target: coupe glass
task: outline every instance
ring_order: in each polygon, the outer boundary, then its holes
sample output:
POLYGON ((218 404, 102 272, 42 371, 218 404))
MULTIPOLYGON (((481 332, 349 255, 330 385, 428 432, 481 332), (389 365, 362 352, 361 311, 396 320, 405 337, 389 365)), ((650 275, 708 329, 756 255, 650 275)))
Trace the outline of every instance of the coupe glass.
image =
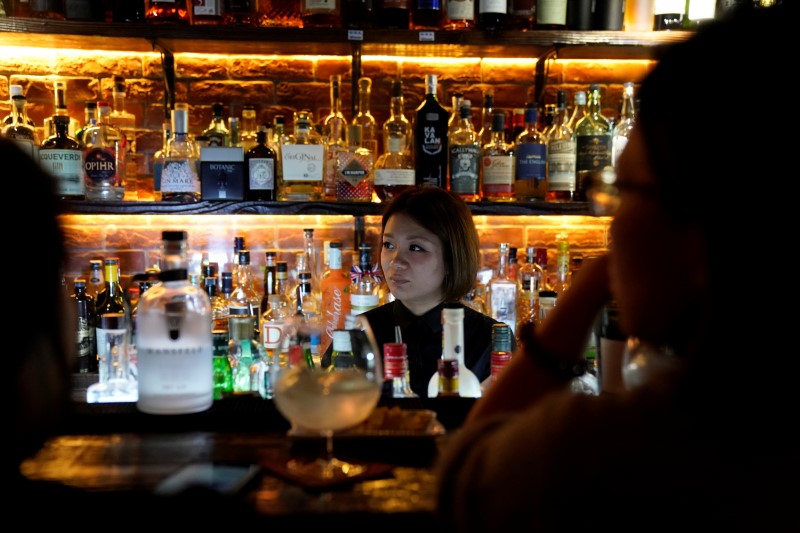
POLYGON ((317 433, 326 439, 326 457, 311 461, 292 458, 286 466, 291 473, 302 476, 329 479, 357 476, 366 470, 366 466, 338 460, 333 453, 333 436, 336 431, 356 426, 366 420, 379 401, 383 382, 381 359, 374 336, 367 321, 357 317, 348 317, 348 329, 334 331, 335 344, 316 363, 311 348, 311 339, 323 332, 319 323, 295 317, 283 330, 282 349, 274 351, 271 377, 273 381, 274 401, 277 408, 292 424, 291 434, 317 433))

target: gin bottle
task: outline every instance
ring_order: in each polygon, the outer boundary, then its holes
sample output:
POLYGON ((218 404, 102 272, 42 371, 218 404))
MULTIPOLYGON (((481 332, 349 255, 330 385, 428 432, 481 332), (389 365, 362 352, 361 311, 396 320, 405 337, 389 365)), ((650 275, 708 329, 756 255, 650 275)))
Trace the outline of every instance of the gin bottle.
POLYGON ((199 173, 199 150, 189 134, 189 112, 187 104, 176 104, 176 108, 172 110, 172 135, 168 141, 167 149, 161 174, 161 186, 162 200, 189 202, 195 202, 199 200, 201 195, 201 185, 199 173))
MULTIPOLYGON (((43 125, 43 129, 46 138, 55 134, 55 130, 54 117, 60 115, 69 116, 66 97, 66 82, 62 80, 58 80, 54 82, 54 115, 45 119, 43 125)), ((68 134, 74 138, 80 126, 78 120, 70 117, 69 120, 68 134)))
POLYGON ((148 290, 141 298, 137 318, 138 371, 139 389, 138 409, 148 414, 180 414, 204 411, 212 405, 214 396, 211 304, 205 290, 188 283, 187 236, 186 231, 162 231, 163 268, 159 274, 160 282, 148 290))
POLYGON ((84 170, 86 197, 90 200, 123 200, 125 189, 126 155, 125 138, 119 130, 109 123, 110 107, 107 101, 98 101, 99 120, 97 125, 88 129, 84 134, 84 170))
POLYGON ((576 141, 577 156, 576 161, 576 201, 587 201, 586 192, 590 182, 594 179, 598 179, 606 167, 611 165, 612 153, 612 134, 610 121, 601 112, 601 105, 600 86, 594 83, 590 88, 587 106, 587 115, 580 120, 574 130, 576 141))
POLYGON ((325 165, 325 144, 321 137, 312 127, 311 114, 305 110, 296 113, 294 135, 284 140, 280 148, 282 174, 279 179, 279 188, 278 192, 279 200, 292 201, 312 201, 321 199, 323 190, 323 181, 325 165))
POLYGON ((247 178, 245 185, 245 199, 252 200, 274 201, 276 197, 276 179, 275 175, 276 165, 276 153, 266 144, 267 134, 266 128, 262 125, 258 127, 255 144, 244 153, 245 165, 245 170, 247 178))
POLYGON ((81 144, 68 133, 70 118, 65 115, 56 115, 52 118, 55 129, 54 134, 44 141, 39 149, 39 161, 42 167, 53 175, 56 179, 58 195, 62 198, 85 199, 85 187, 83 171, 83 152, 81 144))
POLYGON ((378 306, 380 302, 380 293, 381 282, 373 273, 371 253, 371 246, 367 243, 361 243, 359 251, 358 269, 351 273, 352 280, 350 291, 351 313, 355 315, 363 313, 378 306))
POLYGON ((424 186, 434 186, 446 189, 448 155, 448 112, 437 100, 437 75, 427 74, 425 80, 425 97, 423 101, 417 108, 415 114, 414 147, 416 170, 416 184, 424 186))

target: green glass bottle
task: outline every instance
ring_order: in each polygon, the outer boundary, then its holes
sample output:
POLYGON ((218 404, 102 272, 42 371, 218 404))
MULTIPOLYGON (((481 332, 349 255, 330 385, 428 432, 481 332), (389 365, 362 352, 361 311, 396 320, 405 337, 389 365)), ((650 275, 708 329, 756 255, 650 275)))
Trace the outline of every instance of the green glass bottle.
POLYGON ((576 167, 576 182, 575 201, 587 201, 586 193, 588 185, 595 176, 599 177, 605 167, 611 165, 612 157, 612 130, 610 121, 601 112, 601 103, 600 88, 599 84, 592 84, 588 93, 587 115, 578 122, 575 128, 576 148, 577 152, 576 167))

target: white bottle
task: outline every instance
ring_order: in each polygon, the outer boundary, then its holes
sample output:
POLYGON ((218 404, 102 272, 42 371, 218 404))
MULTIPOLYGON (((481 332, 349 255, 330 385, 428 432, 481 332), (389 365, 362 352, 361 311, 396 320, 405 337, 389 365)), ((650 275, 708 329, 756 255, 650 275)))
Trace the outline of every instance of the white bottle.
MULTIPOLYGON (((445 304, 442 311, 443 341, 442 359, 456 359, 458 363, 458 391, 460 397, 481 397, 481 385, 479 379, 471 370, 467 368, 464 359, 464 309, 462 304, 445 304)), ((438 395, 439 387, 439 375, 437 371, 430 379, 428 387, 428 397, 434 397, 438 395)))
POLYGON ((210 299, 204 290, 191 284, 188 280, 185 231, 162 231, 163 268, 159 275, 160 282, 146 291, 139 303, 137 318, 138 382, 139 389, 138 410, 152 414, 180 414, 204 411, 212 406, 214 389, 213 379, 212 320, 210 299))

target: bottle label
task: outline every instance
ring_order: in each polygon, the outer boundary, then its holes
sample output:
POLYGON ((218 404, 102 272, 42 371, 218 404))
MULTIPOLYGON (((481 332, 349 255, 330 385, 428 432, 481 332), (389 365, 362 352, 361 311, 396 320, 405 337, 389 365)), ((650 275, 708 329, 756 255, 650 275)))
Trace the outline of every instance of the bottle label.
POLYGON ((546 179, 546 167, 547 147, 545 144, 531 143, 532 144, 518 144, 516 157, 517 159, 516 180, 542 180, 546 179))
POLYGON ((574 140, 554 140, 549 143, 547 158, 549 174, 549 182, 548 189, 555 191, 574 191, 576 183, 576 144, 574 140))
POLYGON ((567 14, 567 0, 538 0, 536 11, 537 24, 544 25, 565 25, 567 14))
MULTIPOLYGON (((423 141, 421 145, 422 152, 428 155, 435 155, 440 153, 443 147, 441 135, 438 134, 436 126, 424 126, 422 130, 423 132, 423 141)), ((436 113, 429 113, 425 115, 424 119, 431 122, 439 120, 439 115, 436 113)))
POLYGON ((577 135, 576 140, 577 155, 576 164, 576 168, 578 172, 586 171, 591 172, 600 172, 607 166, 611 165, 611 135, 577 135))
POLYGON ((451 147, 450 156, 451 182, 451 190, 459 194, 478 194, 479 177, 480 148, 476 145, 455 145, 451 147))
POLYGON ((117 150, 110 148, 91 148, 85 153, 84 164, 85 175, 91 185, 98 186, 105 184, 112 186, 122 186, 122 176, 118 173, 117 158, 117 150))
POLYGON ((253 158, 248 161, 249 180, 250 190, 271 190, 275 188, 274 173, 274 160, 269 158, 253 158))
MULTIPOLYGON (((479 13, 498 13, 507 14, 507 2, 503 0, 479 0, 479 13)), ((448 8, 449 10, 449 3, 448 8)))
POLYGON ((483 158, 483 180, 485 184, 496 185, 512 185, 514 180, 513 169, 514 158, 505 155, 503 156, 487 156, 483 158))
POLYGON ((286 144, 281 146, 281 150, 283 174, 283 181, 309 181, 322 182, 325 165, 324 162, 324 145, 306 145, 286 144))
POLYGON ((177 160, 166 160, 162 169, 161 176, 161 191, 166 193, 177 192, 183 192, 200 193, 200 180, 197 171, 197 167, 194 161, 185 159, 177 160))
POLYGON ((447 15, 449 20, 474 20, 474 0, 448 0, 447 7, 447 15))
POLYGON ((379 169, 375 171, 375 185, 390 186, 395 186, 399 185, 412 186, 415 184, 415 171, 412 169, 379 169))
POLYGON ((377 294, 361 294, 351 293, 350 297, 351 309, 351 314, 356 315, 360 314, 378 306, 379 304, 379 298, 377 294))
POLYGON ((40 165, 57 178, 57 185, 59 194, 66 195, 84 195, 84 168, 83 153, 79 150, 40 149, 39 154, 40 165))

